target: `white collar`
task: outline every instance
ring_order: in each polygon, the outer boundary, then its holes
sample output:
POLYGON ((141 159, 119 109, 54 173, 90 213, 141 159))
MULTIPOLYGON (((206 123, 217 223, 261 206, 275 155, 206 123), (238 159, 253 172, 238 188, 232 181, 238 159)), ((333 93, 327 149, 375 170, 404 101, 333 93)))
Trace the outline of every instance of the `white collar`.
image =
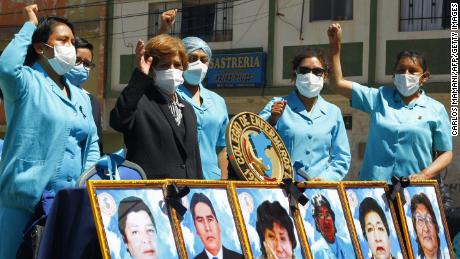
POLYGON ((214 256, 209 252, 205 249, 205 251, 207 255, 207 256, 209 259, 213 259, 213 257, 217 257, 219 259, 223 259, 223 253, 222 244, 221 246, 217 255, 218 256, 214 256))

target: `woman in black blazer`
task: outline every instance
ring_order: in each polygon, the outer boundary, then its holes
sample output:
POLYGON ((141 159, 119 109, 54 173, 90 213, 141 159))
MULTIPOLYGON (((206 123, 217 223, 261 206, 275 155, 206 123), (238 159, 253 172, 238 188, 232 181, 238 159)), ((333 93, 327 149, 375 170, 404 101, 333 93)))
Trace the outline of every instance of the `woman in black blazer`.
POLYGON ((122 132, 127 150, 127 160, 137 163, 144 169, 149 179, 179 178, 184 179, 203 179, 197 138, 196 119, 193 109, 187 102, 182 100, 176 93, 176 88, 183 83, 182 72, 187 68, 188 62, 185 49, 180 39, 165 34, 161 34, 150 39, 146 45, 140 40, 136 47, 138 63, 127 86, 122 92, 117 101, 115 108, 111 111, 110 126, 116 130, 122 132))

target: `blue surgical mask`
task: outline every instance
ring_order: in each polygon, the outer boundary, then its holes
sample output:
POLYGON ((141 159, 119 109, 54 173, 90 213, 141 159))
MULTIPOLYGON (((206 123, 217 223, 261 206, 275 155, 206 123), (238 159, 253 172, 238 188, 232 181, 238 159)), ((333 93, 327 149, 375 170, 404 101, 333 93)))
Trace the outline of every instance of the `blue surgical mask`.
POLYGON ((89 72, 88 70, 84 68, 83 64, 79 64, 79 65, 74 66, 70 71, 65 74, 65 77, 69 80, 72 85, 79 87, 87 80, 89 76, 89 72))
POLYGON ((204 64, 199 60, 196 61, 191 63, 189 63, 188 68, 183 74, 184 80, 189 84, 194 86, 198 85, 202 82, 206 75, 208 68, 208 66, 204 64))

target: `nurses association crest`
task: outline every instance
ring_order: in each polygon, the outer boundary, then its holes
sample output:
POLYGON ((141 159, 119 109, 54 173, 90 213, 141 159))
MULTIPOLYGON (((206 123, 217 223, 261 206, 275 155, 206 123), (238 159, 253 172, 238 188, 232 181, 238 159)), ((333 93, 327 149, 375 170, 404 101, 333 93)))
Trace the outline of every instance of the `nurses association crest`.
POLYGON ((115 214, 117 207, 114 198, 110 194, 106 192, 103 192, 97 195, 97 196, 99 207, 101 211, 101 213, 109 217, 111 217, 115 214))
POLYGON ((256 114, 248 112, 242 112, 233 117, 230 122, 226 132, 227 150, 229 154, 229 160, 240 178, 251 181, 259 181, 270 180, 268 181, 280 180, 284 178, 293 178, 293 171, 287 150, 281 138, 273 127, 267 122, 256 114))

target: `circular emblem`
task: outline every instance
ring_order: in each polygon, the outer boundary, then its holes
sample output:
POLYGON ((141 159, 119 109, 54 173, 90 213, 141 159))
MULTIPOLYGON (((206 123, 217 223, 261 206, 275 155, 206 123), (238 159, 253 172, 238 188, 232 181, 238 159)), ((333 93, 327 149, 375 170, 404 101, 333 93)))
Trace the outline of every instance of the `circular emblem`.
POLYGON ((256 114, 248 112, 242 112, 233 117, 230 122, 226 132, 227 150, 230 162, 240 178, 251 181, 278 180, 285 178, 293 178, 293 171, 289 155, 285 146, 281 138, 273 127, 267 122, 256 114))
POLYGON ((103 192, 97 195, 99 206, 101 213, 109 217, 113 216, 115 214, 116 210, 116 204, 113 197, 108 193, 107 192, 103 192))

